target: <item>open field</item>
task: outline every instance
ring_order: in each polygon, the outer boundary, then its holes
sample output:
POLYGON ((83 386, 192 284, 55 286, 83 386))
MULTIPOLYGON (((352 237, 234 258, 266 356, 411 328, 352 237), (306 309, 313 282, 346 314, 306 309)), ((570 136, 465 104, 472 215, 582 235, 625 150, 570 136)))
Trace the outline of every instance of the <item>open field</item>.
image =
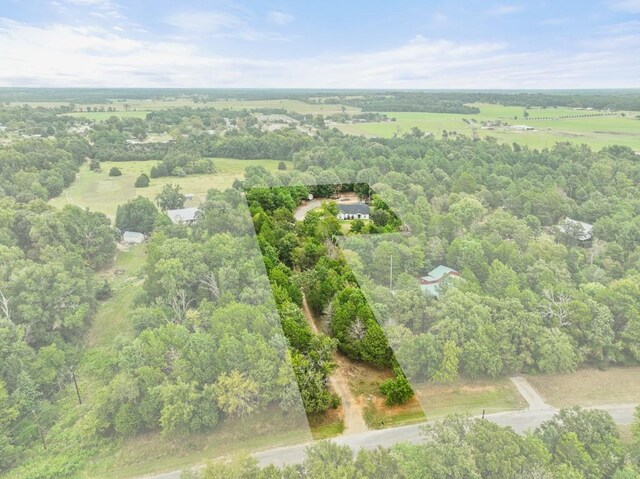
MULTIPOLYGON (((337 104, 318 104, 308 103, 297 100, 285 100, 266 100, 250 101, 224 100, 207 103, 208 106, 213 106, 220 109, 227 108, 237 109, 258 108, 282 108, 294 112, 302 114, 315 114, 330 115, 342 112, 343 105, 337 104)), ((354 114, 360 112, 359 108, 344 106, 346 113, 354 114)))
POLYGON ((154 199, 161 189, 163 185, 168 183, 181 185, 183 193, 194 194, 194 198, 188 205, 196 205, 205 200, 207 191, 212 188, 223 189, 231 187, 235 179, 242 178, 245 170, 249 166, 262 166, 271 171, 277 170, 278 160, 242 160, 223 158, 213 159, 217 172, 213 174, 201 175, 192 175, 184 177, 167 177, 151 179, 151 185, 146 188, 134 188, 135 178, 142 173, 149 174, 150 169, 157 163, 153 161, 112 162, 102 162, 102 172, 91 172, 87 166, 82 167, 75 183, 63 192, 61 196, 51 200, 51 204, 60 208, 67 204, 71 204, 102 212, 111 217, 115 216, 117 206, 138 196, 142 196, 154 199), (112 166, 118 167, 122 172, 122 176, 109 178, 108 173, 112 166))
POLYGON ((529 109, 529 119, 523 118, 524 107, 508 107, 491 104, 476 104, 481 109, 478 115, 447 114, 443 113, 386 112, 389 117, 396 118, 396 122, 383 122, 356 124, 337 124, 336 126, 345 133, 370 136, 391 137, 395 134, 401 136, 413 127, 417 127, 426 132, 431 132, 439 138, 443 130, 454 131, 471 137, 475 133, 481 138, 491 136, 504 143, 515 142, 535 148, 551 147, 558 141, 570 141, 576 143, 584 143, 596 149, 613 144, 625 145, 640 151, 640 121, 634 117, 640 112, 624 112, 625 116, 586 117, 574 119, 562 119, 540 120, 535 118, 552 116, 556 117, 568 115, 585 115, 591 112, 566 108, 529 109), (500 120, 514 126, 522 124, 534 127, 536 131, 516 131, 501 127, 491 130, 481 130, 481 121, 500 120), (476 123, 468 123, 462 120, 476 120, 476 123))
POLYGON ((614 404, 627 404, 640 403, 640 366, 630 368, 612 368, 605 371, 594 369, 584 369, 568 374, 529 376, 528 380, 544 398, 546 402, 556 407, 564 407, 578 405, 587 407, 592 406, 614 404))

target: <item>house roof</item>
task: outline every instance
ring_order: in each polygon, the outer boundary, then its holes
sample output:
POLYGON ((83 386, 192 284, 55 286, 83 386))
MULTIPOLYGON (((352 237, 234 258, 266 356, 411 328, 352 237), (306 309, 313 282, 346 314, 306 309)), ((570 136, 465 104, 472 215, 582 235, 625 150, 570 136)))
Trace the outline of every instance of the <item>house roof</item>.
POLYGON ((144 238, 144 234, 139 232, 127 231, 126 230, 123 234, 123 237, 128 238, 144 238))
POLYGON ((352 204, 339 204, 338 207, 341 213, 346 214, 370 214, 370 206, 364 203, 356 203, 352 204))
POLYGON ((453 274, 455 275, 460 274, 455 270, 444 265, 440 265, 428 273, 428 275, 421 278, 423 280, 431 282, 435 281, 439 281, 445 276, 449 274, 453 274))
POLYGON ((125 231, 122 236, 123 241, 126 242, 134 242, 136 243, 144 241, 144 234, 138 232, 126 231, 125 231))
POLYGON ((178 223, 194 221, 199 210, 199 208, 195 207, 191 207, 189 208, 185 208, 173 210, 167 210, 167 214, 173 223, 178 223))
POLYGON ((448 284, 451 278, 459 278, 459 273, 453 269, 443 265, 440 265, 434 269, 426 276, 420 279, 426 283, 421 284, 420 286, 423 292, 427 292, 431 295, 436 297, 439 296, 440 290, 445 284, 448 284))
POLYGON ((582 232, 576 236, 578 240, 585 241, 591 238, 592 236, 593 225, 572 219, 568 217, 559 225, 560 230, 564 233, 570 233, 569 226, 578 228, 576 227, 581 226, 582 232))

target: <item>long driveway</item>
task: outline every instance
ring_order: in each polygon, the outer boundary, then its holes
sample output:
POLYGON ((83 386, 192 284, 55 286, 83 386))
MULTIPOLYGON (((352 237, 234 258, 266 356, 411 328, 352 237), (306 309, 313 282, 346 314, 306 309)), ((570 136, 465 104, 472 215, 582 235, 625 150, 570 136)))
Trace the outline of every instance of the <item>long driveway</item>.
POLYGON ((322 200, 314 199, 302 205, 295 210, 294 216, 296 221, 302 221, 310 210, 320 207, 322 203, 322 200))

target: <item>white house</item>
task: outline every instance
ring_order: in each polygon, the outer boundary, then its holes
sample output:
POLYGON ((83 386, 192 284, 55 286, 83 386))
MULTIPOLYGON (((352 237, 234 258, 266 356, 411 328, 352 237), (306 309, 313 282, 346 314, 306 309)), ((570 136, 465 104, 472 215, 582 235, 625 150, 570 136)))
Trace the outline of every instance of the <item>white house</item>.
POLYGON ((145 238, 144 234, 138 232, 126 231, 125 231, 122 236, 122 242, 128 244, 139 244, 143 242, 145 238))
POLYGON ((167 214, 172 222, 175 224, 189 224, 193 223, 197 220, 197 216, 200 211, 198 207, 188 207, 190 208, 185 208, 173 210, 167 210, 167 214))
POLYGON ((566 234, 570 234, 580 241, 586 241, 592 238, 593 234, 593 225, 572 219, 567 217, 558 227, 561 232, 566 234))
POLYGON ((336 217, 340 220, 365 219, 369 220, 370 215, 370 206, 364 203, 355 203, 353 204, 342 204, 338 205, 339 211, 336 217))

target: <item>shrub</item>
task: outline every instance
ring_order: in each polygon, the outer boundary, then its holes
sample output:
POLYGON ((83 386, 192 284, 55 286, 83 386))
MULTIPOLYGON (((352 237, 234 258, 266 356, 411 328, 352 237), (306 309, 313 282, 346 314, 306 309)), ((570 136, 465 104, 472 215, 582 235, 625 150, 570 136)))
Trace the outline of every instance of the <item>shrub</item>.
POLYGON ((277 170, 286 170, 287 168, 287 164, 282 161, 280 161, 277 168, 279 169, 277 170))
POLYGON ((105 279, 102 285, 97 288, 95 294, 96 299, 100 301, 102 301, 108 299, 112 297, 112 290, 111 286, 107 280, 105 279))
POLYGON ((384 381, 380 387, 380 391, 386 396, 386 404, 389 405, 405 404, 414 394, 409 382, 403 374, 399 374, 394 378, 384 381))
POLYGON ((116 167, 112 167, 110 170, 109 175, 111 177, 115 177, 123 175, 120 169, 116 167))
POLYGON ((137 188, 148 187, 150 183, 150 179, 147 175, 143 173, 136 179, 135 186, 137 188))

